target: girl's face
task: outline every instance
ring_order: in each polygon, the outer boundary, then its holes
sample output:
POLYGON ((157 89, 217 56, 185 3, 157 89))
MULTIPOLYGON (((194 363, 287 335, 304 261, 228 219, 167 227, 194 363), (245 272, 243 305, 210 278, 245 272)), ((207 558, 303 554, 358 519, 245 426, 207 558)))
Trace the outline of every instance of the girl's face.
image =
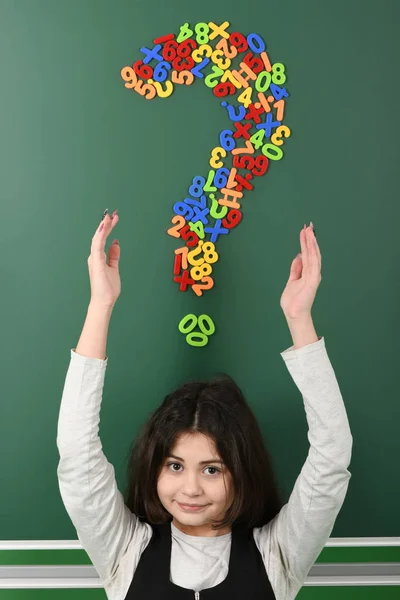
POLYGON ((159 498, 164 507, 173 517, 173 524, 184 533, 195 536, 216 536, 223 535, 232 531, 229 526, 219 530, 212 530, 210 519, 221 519, 233 501, 233 479, 226 466, 221 462, 221 458, 218 454, 214 442, 203 434, 182 434, 178 439, 169 456, 163 462, 157 484, 157 490, 159 498), (198 511, 185 511, 179 503, 204 506, 198 511))

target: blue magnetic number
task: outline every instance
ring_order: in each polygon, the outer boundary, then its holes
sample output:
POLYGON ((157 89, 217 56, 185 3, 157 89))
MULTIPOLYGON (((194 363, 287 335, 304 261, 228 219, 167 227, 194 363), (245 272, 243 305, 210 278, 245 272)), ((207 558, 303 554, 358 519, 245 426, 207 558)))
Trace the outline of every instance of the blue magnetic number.
POLYGON ((203 224, 208 224, 208 220, 205 215, 209 214, 209 208, 205 208, 201 210, 196 206, 195 205, 194 210, 195 216, 190 220, 194 223, 200 220, 203 224))
POLYGON ((175 202, 173 209, 176 214, 182 216, 187 220, 185 221, 189 221, 192 219, 193 215, 193 209, 188 206, 188 204, 184 202, 177 202, 176 204, 175 202))
POLYGON ((234 122, 243 120, 245 116, 246 112, 246 110, 244 106, 237 107, 239 108, 239 114, 236 114, 236 111, 234 106, 232 105, 228 105, 226 101, 223 101, 221 104, 222 106, 227 108, 228 114, 230 119, 234 122))
POLYGON ((157 52, 162 48, 162 44, 158 44, 151 49, 149 49, 146 47, 139 48, 141 52, 147 56, 143 59, 143 64, 147 64, 153 59, 159 62, 159 61, 163 61, 163 57, 157 52))
POLYGON ((248 34, 247 41, 250 48, 254 53, 259 54, 264 51, 266 47, 264 42, 260 36, 254 33, 248 34))
POLYGON ((189 189, 189 194, 194 197, 196 198, 200 197, 203 193, 203 189, 206 181, 204 177, 199 176, 195 176, 197 177, 194 177, 193 182, 189 189))
POLYGON ((288 97, 289 95, 286 89, 280 87, 275 84, 271 83, 270 85, 270 89, 273 95, 276 100, 280 100, 284 97, 288 97))
POLYGON ((168 75, 168 71, 171 69, 172 65, 166 61, 160 61, 154 70, 153 79, 158 82, 162 82, 166 80, 168 75))
POLYGON ((202 62, 194 67, 191 71, 196 77, 202 78, 205 76, 201 72, 207 65, 210 61, 210 59, 209 58, 205 58, 202 62))
POLYGON ((211 234, 210 241, 214 244, 217 240, 219 235, 222 234, 228 234, 230 230, 222 227, 221 226, 222 219, 219 219, 215 222, 214 227, 205 228, 204 231, 211 234))
POLYGON ((235 148, 236 144, 236 143, 233 137, 233 131, 226 129, 221 132, 220 137, 220 144, 225 150, 230 151, 235 148))
POLYGON ((202 209, 206 208, 206 197, 204 194, 202 197, 201 195, 201 200, 194 200, 190 198, 185 198, 185 203, 187 203, 189 205, 202 209))
POLYGON ((222 167, 217 170, 214 179, 214 185, 219 189, 220 189, 226 186, 228 178, 230 172, 229 169, 222 167))
POLYGON ((272 128, 277 127, 282 123, 278 121, 273 122, 272 119, 272 113, 267 113, 265 123, 261 123, 256 125, 257 130, 258 129, 265 129, 265 134, 266 138, 270 138, 271 134, 272 128))

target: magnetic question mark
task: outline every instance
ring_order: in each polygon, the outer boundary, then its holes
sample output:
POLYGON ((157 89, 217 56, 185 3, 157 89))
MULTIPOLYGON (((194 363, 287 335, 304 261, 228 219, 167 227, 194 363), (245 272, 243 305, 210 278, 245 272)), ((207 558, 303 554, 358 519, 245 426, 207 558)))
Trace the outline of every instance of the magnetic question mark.
MULTIPOLYGON (((121 76, 127 89, 133 90, 146 99, 167 98, 173 93, 175 85, 191 85, 196 78, 202 79, 218 98, 237 95, 238 107, 223 100, 220 104, 226 109, 232 125, 220 133, 219 145, 212 148, 207 177, 195 176, 188 190, 189 194, 183 201, 176 202, 173 207, 175 215, 167 234, 184 241, 184 245, 174 251, 174 281, 179 284, 180 291, 187 291, 189 286, 198 297, 214 286, 212 265, 218 261, 219 256, 214 247, 220 235, 228 235, 242 220, 241 204, 244 192, 253 190, 252 178, 264 175, 269 167, 269 162, 282 160, 284 139, 290 137, 291 129, 282 123, 285 111, 285 98, 290 95, 282 86, 286 83, 285 64, 271 62, 264 42, 258 34, 251 33, 246 37, 238 32, 227 33, 230 22, 220 24, 200 22, 192 30, 187 22, 181 26, 177 36, 172 33, 155 39, 153 48, 141 47, 143 59, 121 69, 121 76), (232 60, 242 53, 246 53, 240 63, 240 70, 231 69, 232 60), (234 166, 227 168, 224 161, 231 153, 234 166), (220 38, 214 49, 209 43, 217 38, 220 38), (211 62, 211 74, 203 72, 211 62), (239 169, 247 171, 245 176, 238 174, 239 169)), ((191 346, 204 347, 215 330, 215 324, 208 315, 195 316, 191 312, 180 321, 178 328, 191 346), (201 333, 193 331, 198 324, 201 333)))

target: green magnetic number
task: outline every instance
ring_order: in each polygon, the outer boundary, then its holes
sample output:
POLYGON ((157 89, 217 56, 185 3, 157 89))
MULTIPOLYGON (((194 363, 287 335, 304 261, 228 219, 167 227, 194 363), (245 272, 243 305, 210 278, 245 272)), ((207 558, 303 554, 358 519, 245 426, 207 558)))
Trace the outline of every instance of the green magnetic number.
POLYGON ((197 23, 195 27, 196 36, 196 40, 199 45, 208 44, 209 38, 208 34, 209 32, 209 27, 207 23, 197 23))
POLYGON ((178 44, 192 37, 194 32, 190 29, 189 24, 190 23, 184 23, 180 28, 180 32, 176 40, 178 44))
POLYGON ((197 317, 193 314, 188 314, 181 320, 178 326, 179 331, 184 334, 189 334, 196 326, 198 321, 197 317), (191 321, 191 325, 187 326, 187 325, 189 321, 191 321))
POLYGON ((198 317, 198 323, 199 327, 202 332, 203 333, 208 336, 212 335, 215 331, 215 327, 214 323, 210 317, 207 315, 203 314, 198 317), (206 323, 207 327, 204 327, 206 323))
POLYGON ((266 91, 269 87, 271 83, 271 77, 272 77, 270 73, 266 71, 262 71, 258 76, 255 85, 255 87, 257 91, 262 93, 266 91), (266 80, 262 83, 263 78, 264 79, 266 80))
POLYGON ((268 158, 272 160, 278 161, 279 160, 283 157, 283 152, 281 148, 271 143, 266 143, 262 148, 262 153, 268 158), (271 152, 276 152, 276 154, 271 154, 271 152))
POLYGON ((224 219, 228 211, 228 207, 224 206, 223 205, 219 211, 217 210, 220 205, 216 199, 214 194, 210 194, 209 197, 212 201, 212 205, 210 211, 210 216, 215 219, 224 219))
POLYGON ((191 333, 186 336, 186 340, 189 345, 196 347, 201 347, 205 346, 208 342, 208 338, 205 334, 197 332, 192 332, 194 333, 191 333), (196 338, 199 338, 200 341, 196 341, 196 338))
POLYGON ((218 83, 216 79, 220 77, 224 74, 224 70, 221 69, 216 66, 212 66, 212 73, 207 76, 204 81, 206 86, 210 88, 214 88, 218 83))

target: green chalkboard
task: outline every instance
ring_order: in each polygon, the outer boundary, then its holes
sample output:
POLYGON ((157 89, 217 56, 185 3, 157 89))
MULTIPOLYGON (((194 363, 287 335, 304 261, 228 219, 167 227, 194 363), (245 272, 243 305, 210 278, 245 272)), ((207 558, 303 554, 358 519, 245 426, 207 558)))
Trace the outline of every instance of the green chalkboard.
POLYGON ((349 490, 332 536, 400 536, 398 467, 400 410, 397 363, 399 358, 398 147, 398 38, 399 4, 388 0, 340 0, 327 4, 316 0, 250 3, 176 0, 112 0, 3 0, 0 5, 0 52, 1 98, 0 171, 2 212, 1 271, 0 535, 2 539, 71 539, 77 536, 60 498, 56 471, 59 458, 56 443, 57 418, 71 349, 77 345, 90 296, 87 262, 92 236, 105 208, 119 209, 120 221, 114 235, 120 239, 122 291, 111 320, 107 350, 109 358, 102 408, 100 433, 107 458, 115 467, 120 490, 124 489, 127 454, 140 425, 170 390, 187 379, 228 371, 244 390, 265 434, 284 496, 288 497, 308 452, 307 426, 301 397, 279 354, 293 343, 278 301, 299 248, 299 230, 312 219, 323 255, 322 280, 313 309, 315 328, 324 339, 346 404, 354 440, 349 490), (199 298, 191 292, 181 293, 173 279, 173 253, 178 241, 167 235, 174 203, 184 198, 194 176, 208 174, 210 150, 219 144, 219 133, 231 125, 225 108, 200 79, 190 86, 177 86, 171 98, 148 100, 125 88, 119 71, 141 58, 140 47, 151 47, 155 37, 178 31, 182 23, 230 21, 232 32, 257 33, 265 40, 272 61, 285 64, 289 94, 284 121, 293 132, 284 144, 284 159, 274 162, 243 200, 243 223, 220 241, 214 288, 199 298), (189 313, 211 315, 217 329, 205 348, 191 348, 176 327, 182 317, 189 313))

